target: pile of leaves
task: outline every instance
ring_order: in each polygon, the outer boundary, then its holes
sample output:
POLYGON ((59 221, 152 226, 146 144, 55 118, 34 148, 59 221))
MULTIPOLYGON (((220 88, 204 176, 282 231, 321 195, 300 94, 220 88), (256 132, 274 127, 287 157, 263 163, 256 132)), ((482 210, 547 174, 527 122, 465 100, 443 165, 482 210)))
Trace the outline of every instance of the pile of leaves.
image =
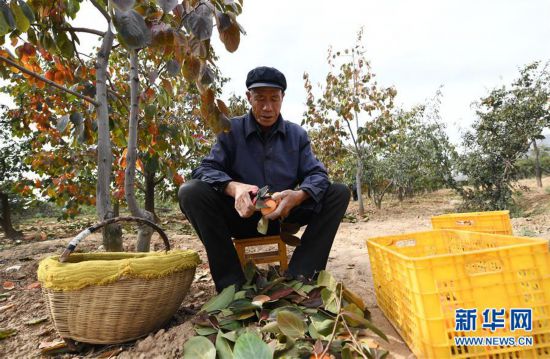
POLYGON ((262 272, 250 262, 245 269, 246 284, 237 292, 235 286, 230 286, 204 304, 201 310, 193 320, 197 336, 190 338, 184 346, 184 357, 205 359, 246 358, 264 359, 271 358, 385 358, 389 352, 380 349, 378 344, 372 338, 372 332, 387 341, 387 337, 369 321, 370 314, 359 297, 347 289, 329 273, 325 271, 320 272, 316 281, 309 282, 286 278, 280 275, 274 267, 262 272))

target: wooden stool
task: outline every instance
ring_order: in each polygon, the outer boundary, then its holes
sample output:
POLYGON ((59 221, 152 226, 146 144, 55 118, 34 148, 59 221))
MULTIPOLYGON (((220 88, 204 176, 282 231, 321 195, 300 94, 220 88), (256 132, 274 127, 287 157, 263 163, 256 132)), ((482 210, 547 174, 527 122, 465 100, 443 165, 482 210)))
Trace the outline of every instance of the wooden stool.
POLYGON ((234 239, 233 241, 242 267, 244 267, 247 261, 252 260, 255 264, 279 262, 281 271, 286 271, 288 267, 286 244, 281 239, 279 235, 273 236, 258 237, 243 239, 234 239), (274 251, 269 251, 246 254, 246 248, 264 245, 268 245, 271 244, 278 244, 278 250, 274 251))

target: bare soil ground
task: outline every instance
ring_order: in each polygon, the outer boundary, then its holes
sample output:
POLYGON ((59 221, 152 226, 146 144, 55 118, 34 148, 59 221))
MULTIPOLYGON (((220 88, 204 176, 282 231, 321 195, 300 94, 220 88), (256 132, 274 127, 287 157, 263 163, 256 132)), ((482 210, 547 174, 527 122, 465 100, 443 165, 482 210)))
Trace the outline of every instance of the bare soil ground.
MULTIPOLYGON (((49 318, 36 276, 39 259, 60 253, 73 235, 95 220, 91 217, 65 222, 44 219, 30 221, 19 227, 29 236, 18 244, 0 235, 0 286, 12 281, 14 289, 0 287, 0 329, 17 329, 17 334, 0 341, 0 357, 11 358, 43 357, 40 346, 50 346, 59 339, 49 318)), ((366 238, 431 229, 430 216, 453 212, 461 200, 448 189, 435 192, 409 199, 401 203, 391 199, 386 201, 380 211, 367 205, 367 217, 350 224, 349 219, 357 217, 357 202, 351 202, 348 208, 348 222, 342 222, 331 253, 327 269, 367 302, 374 323, 388 335, 390 342, 378 341, 382 347, 390 350, 392 358, 414 358, 410 351, 377 306, 366 245, 366 238)), ((168 213, 161 213, 161 226, 165 228, 174 248, 197 250, 204 262, 198 269, 190 291, 173 319, 161 329, 145 338, 122 345, 89 345, 81 348, 80 354, 59 353, 58 357, 141 358, 165 358, 180 357, 185 341, 195 334, 189 321, 193 312, 215 293, 209 272, 205 253, 200 242, 181 215, 175 209, 168 213)), ((518 199, 523 212, 521 217, 512 219, 514 234, 550 238, 550 195, 545 190, 536 188, 533 180, 521 181, 527 188, 518 199)), ((91 235, 78 247, 83 251, 102 251, 101 238, 97 235, 91 235)), ((134 248, 133 231, 129 226, 125 232, 125 249, 131 252, 134 248)), ((162 241, 154 236, 154 249, 162 250, 162 241)), ((544 178, 543 183, 550 183, 550 178, 544 178)))

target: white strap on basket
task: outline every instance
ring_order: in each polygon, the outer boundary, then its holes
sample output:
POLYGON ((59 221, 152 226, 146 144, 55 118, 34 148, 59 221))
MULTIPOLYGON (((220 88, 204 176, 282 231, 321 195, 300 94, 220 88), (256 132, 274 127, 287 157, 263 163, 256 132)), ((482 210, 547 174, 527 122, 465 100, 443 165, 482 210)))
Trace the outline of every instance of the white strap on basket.
POLYGON ((69 246, 72 247, 76 247, 81 241, 92 233, 89 228, 87 228, 81 232, 70 241, 69 246))

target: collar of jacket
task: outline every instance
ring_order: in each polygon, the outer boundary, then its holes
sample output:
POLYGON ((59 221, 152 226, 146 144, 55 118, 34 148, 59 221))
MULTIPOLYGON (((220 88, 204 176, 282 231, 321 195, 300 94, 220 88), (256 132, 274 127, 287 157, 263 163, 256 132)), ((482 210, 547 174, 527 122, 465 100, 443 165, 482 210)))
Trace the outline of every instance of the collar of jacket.
MULTIPOLYGON (((259 131, 259 127, 254 116, 250 110, 244 119, 244 123, 245 137, 247 138, 253 133, 259 131)), ((271 131, 275 132, 277 131, 286 136, 286 129, 285 122, 282 116, 283 115, 279 115, 278 119, 272 127, 271 131)))

